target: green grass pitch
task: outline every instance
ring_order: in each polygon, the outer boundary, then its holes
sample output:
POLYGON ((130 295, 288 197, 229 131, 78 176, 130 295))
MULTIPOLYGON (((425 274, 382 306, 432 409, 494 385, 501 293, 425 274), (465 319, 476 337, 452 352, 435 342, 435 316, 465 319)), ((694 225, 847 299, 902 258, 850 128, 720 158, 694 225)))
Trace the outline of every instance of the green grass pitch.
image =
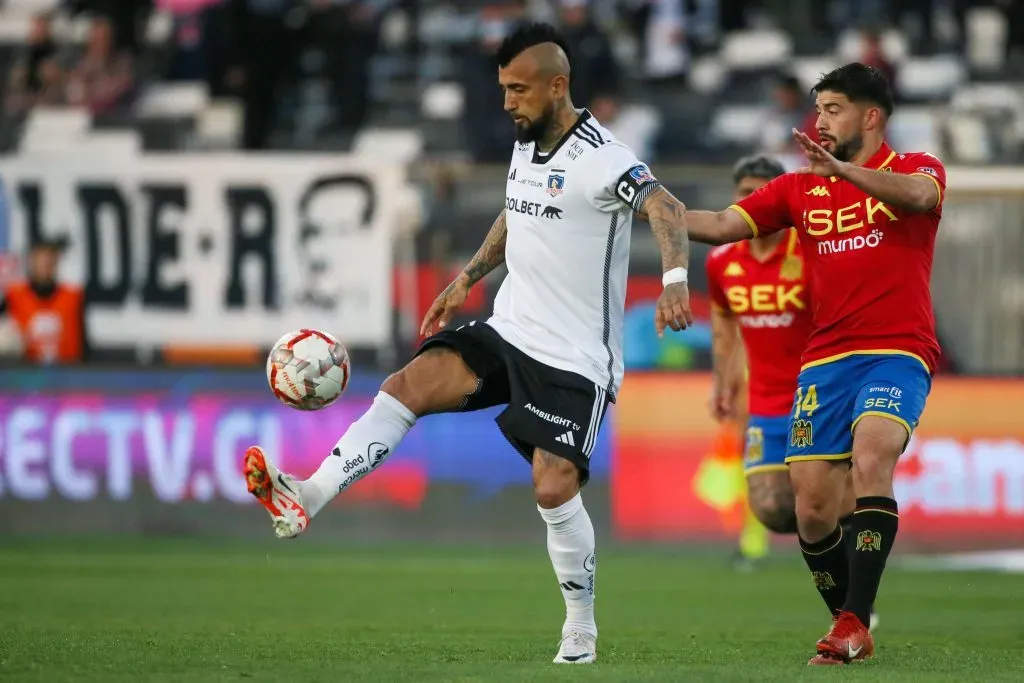
POLYGON ((564 608, 543 547, 498 549, 381 547, 333 548, 301 540, 226 544, 178 540, 5 540, 0 541, 0 680, 17 682, 258 681, 498 682, 503 681, 857 681, 914 682, 1024 681, 1024 577, 1004 575, 889 572, 878 607, 882 618, 875 660, 842 668, 811 669, 804 665, 827 625, 825 612, 798 557, 784 557, 756 574, 733 574, 721 556, 635 549, 611 549, 598 556, 599 663, 591 667, 552 665, 564 608))

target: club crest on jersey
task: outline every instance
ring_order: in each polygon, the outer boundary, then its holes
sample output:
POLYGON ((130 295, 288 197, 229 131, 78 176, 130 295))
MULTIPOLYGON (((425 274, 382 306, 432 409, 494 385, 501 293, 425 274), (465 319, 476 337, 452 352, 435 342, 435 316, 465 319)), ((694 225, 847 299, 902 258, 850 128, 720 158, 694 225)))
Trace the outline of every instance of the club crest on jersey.
POLYGON ((803 263, 802 259, 794 255, 788 255, 784 258, 780 268, 779 277, 783 280, 791 281, 800 280, 803 276, 803 263))
POLYGON ((546 185, 548 194, 553 197, 563 194, 564 190, 565 178, 563 170, 553 170, 548 176, 546 185))

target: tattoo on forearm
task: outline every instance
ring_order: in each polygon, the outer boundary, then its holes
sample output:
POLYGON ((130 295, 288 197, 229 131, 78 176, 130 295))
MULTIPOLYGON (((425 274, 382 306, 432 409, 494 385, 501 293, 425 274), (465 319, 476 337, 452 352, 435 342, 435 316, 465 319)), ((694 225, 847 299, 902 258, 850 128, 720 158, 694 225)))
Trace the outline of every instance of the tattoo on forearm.
POLYGON ((483 244, 465 269, 464 274, 468 279, 471 286, 491 272, 505 261, 505 249, 507 234, 507 229, 505 212, 503 210, 493 224, 486 236, 483 244))
POLYGON ((689 240, 686 226, 684 206, 664 188, 657 188, 647 199, 643 208, 648 216, 648 220, 662 255, 663 269, 667 270, 677 267, 688 267, 689 257, 689 240))

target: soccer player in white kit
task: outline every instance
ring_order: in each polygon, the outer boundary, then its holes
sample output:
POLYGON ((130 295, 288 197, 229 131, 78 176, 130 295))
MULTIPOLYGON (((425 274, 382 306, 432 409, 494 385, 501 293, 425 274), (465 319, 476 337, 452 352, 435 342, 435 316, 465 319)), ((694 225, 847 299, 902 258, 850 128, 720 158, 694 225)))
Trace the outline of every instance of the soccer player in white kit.
POLYGON ((507 178, 505 206, 466 269, 437 297, 422 323, 422 334, 437 332, 425 340, 412 361, 385 381, 369 410, 350 426, 316 472, 304 482, 278 471, 257 445, 248 449, 244 460, 248 488, 270 512, 278 537, 296 537, 332 498, 381 465, 421 416, 507 405, 496 421, 505 436, 530 464, 538 511, 547 525, 547 546, 567 611, 555 663, 589 663, 596 660, 597 629, 594 616, 595 534, 580 494, 589 476, 589 461, 609 402, 614 402, 623 377, 622 337, 631 226, 634 212, 645 214, 661 248, 665 285, 657 304, 655 324, 660 335, 666 327, 679 331, 692 322, 687 284, 689 247, 680 204, 635 156, 586 111, 574 109, 569 95, 570 67, 565 41, 551 25, 529 23, 508 37, 497 52, 499 82, 518 134, 507 178), (474 284, 504 262, 508 270, 488 320, 444 330, 474 284))

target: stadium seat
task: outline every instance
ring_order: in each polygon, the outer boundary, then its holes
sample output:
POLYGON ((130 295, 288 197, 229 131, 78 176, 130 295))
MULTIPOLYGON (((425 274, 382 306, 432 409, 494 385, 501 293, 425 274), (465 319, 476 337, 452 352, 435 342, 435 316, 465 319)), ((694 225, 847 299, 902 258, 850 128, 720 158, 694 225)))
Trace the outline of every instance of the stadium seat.
POLYGON ((726 65, 733 70, 754 69, 759 70, 781 65, 790 57, 793 51, 792 41, 787 33, 776 30, 756 29, 730 32, 723 39, 720 54, 726 65))
POLYGON ((966 78, 966 70, 960 57, 949 55, 941 55, 927 58, 909 58, 899 65, 896 80, 896 89, 904 99, 919 101, 933 101, 947 98, 966 78))
POLYGON ((141 135, 133 130, 102 130, 100 131, 91 131, 76 144, 76 151, 94 152, 105 159, 134 156, 143 152, 143 143, 141 135))
POLYGON ((1006 109, 1024 114, 1024 95, 1015 84, 991 82, 993 83, 970 83, 962 85, 954 91, 950 100, 950 107, 960 111, 966 111, 992 109, 1006 109))
POLYGON ((20 141, 20 150, 25 151, 67 150, 74 147, 89 131, 91 123, 91 116, 87 110, 78 108, 53 108, 39 107, 29 112, 20 141))
POLYGON ((842 65, 842 61, 832 56, 820 55, 822 56, 794 58, 790 63, 789 70, 800 82, 801 87, 809 91, 818 81, 822 75, 842 65))
POLYGON ((727 143, 755 144, 760 134, 762 122, 766 114, 767 106, 723 106, 714 113, 711 122, 710 131, 715 140, 727 143))
POLYGON ((713 95, 721 92, 727 80, 728 71, 724 62, 721 58, 710 56, 704 56, 694 60, 688 75, 690 87, 696 92, 706 95, 713 95))
POLYGON ((458 119, 462 114, 465 96, 464 90, 460 84, 448 82, 437 82, 426 87, 422 95, 421 110, 424 116, 429 119, 451 120, 458 119))
POLYGON ((200 112, 196 121, 195 140, 198 147, 205 149, 231 149, 236 147, 239 141, 243 123, 243 109, 241 104, 236 100, 228 98, 220 98, 214 100, 200 112))
POLYGON ((154 83, 143 92, 135 106, 135 113, 141 117, 190 117, 197 116, 209 103, 209 95, 207 85, 201 82, 154 83))
POLYGON ((965 54, 967 62, 972 70, 996 72, 1004 66, 1006 53, 1007 27, 1006 20, 1000 11, 991 7, 978 7, 967 11, 965 19, 965 54))
POLYGON ((929 152, 941 157, 943 156, 943 149, 940 126, 937 113, 933 107, 925 106, 908 106, 897 108, 889 124, 889 132, 890 140, 896 149, 922 151, 929 152))
POLYGON ((984 122, 981 118, 973 114, 953 113, 946 120, 946 130, 949 142, 949 151, 954 160, 959 163, 976 164, 990 163, 994 156, 989 134, 984 122))
POLYGON ((416 129, 398 128, 367 128, 360 131, 356 136, 353 146, 353 151, 358 154, 365 154, 383 162, 408 163, 415 159, 423 152, 424 142, 420 133, 416 129))

